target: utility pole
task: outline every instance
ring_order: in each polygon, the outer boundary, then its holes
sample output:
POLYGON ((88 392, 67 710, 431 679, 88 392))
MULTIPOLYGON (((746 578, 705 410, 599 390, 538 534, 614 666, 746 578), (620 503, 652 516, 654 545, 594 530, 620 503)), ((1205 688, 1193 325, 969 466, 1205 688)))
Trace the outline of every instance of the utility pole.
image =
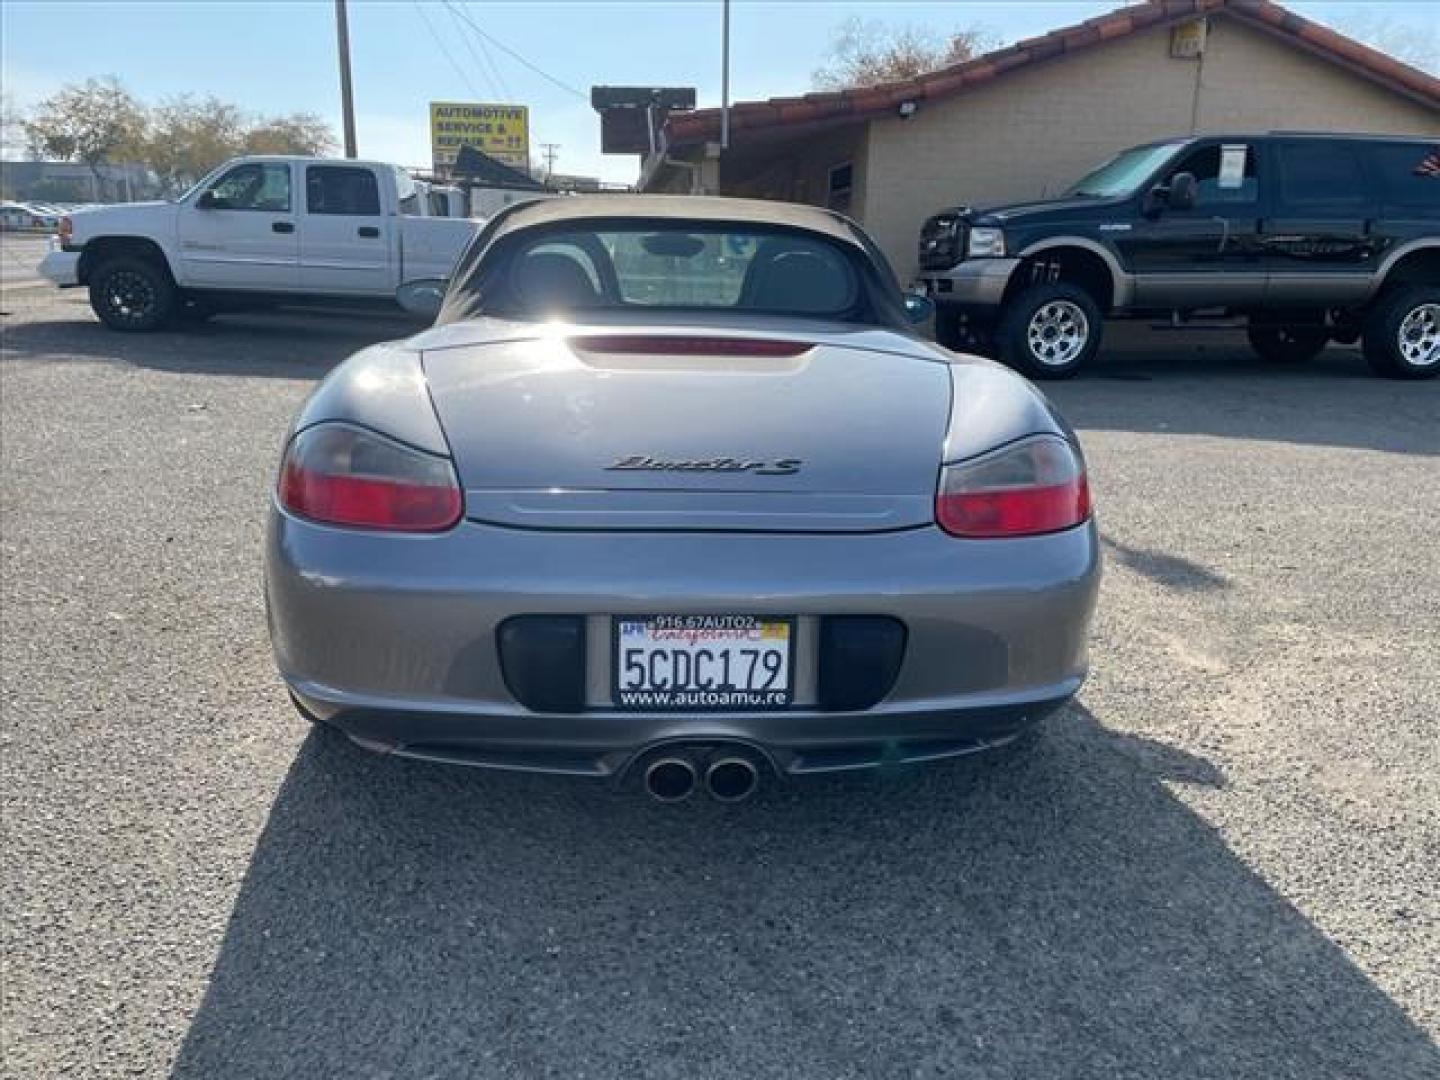
POLYGON ((357 150, 352 85, 346 0, 335 0, 337 35, 340 72, 345 157, 351 159, 357 158, 357 150))
POLYGON ((728 149, 729 137, 729 68, 730 24, 730 0, 722 0, 722 91, 720 145, 722 151, 728 149))
POLYGON ((546 168, 546 177, 547 183, 553 173, 553 166, 559 149, 561 144, 541 142, 546 168))

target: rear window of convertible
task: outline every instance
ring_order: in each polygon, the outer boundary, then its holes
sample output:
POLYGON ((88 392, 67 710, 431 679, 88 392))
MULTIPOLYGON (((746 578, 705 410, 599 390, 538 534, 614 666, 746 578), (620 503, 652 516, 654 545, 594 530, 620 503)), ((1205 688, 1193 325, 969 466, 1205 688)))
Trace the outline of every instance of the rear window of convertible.
POLYGON ((594 309, 714 309, 842 318, 858 309, 862 285, 850 255, 839 246, 814 235, 731 228, 658 227, 645 225, 632 228, 578 229, 548 232, 513 249, 503 282, 504 307, 531 315, 594 309))

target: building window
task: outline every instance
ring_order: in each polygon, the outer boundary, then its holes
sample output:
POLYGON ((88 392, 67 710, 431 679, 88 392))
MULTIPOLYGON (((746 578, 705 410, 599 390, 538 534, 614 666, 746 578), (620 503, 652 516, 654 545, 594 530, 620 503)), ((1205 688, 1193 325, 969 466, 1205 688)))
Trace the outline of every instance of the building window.
POLYGON ((853 164, 848 162, 833 167, 829 170, 828 177, 826 206, 832 210, 847 215, 851 213, 853 182, 853 164))

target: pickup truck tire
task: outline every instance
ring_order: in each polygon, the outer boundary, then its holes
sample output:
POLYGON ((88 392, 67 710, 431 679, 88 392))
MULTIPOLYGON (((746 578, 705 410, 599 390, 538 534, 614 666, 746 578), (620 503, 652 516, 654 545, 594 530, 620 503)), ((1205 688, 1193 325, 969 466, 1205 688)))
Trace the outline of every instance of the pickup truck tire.
POLYGON ((1440 374, 1440 286, 1430 285, 1402 286, 1383 295, 1365 317, 1362 335, 1362 347, 1368 363, 1375 373, 1386 377, 1408 379, 1433 378, 1440 374))
POLYGON ((1281 321, 1252 317, 1247 328, 1247 335, 1252 348, 1262 358, 1271 362, 1292 364, 1308 361, 1319 355, 1331 338, 1330 329, 1324 323, 1324 312, 1312 313, 1297 313, 1281 321))
POLYGON ((177 289, 166 268, 150 260, 128 256, 120 256, 106 261, 90 272, 89 295, 92 310, 108 328, 124 332, 149 332, 160 328, 168 322, 175 310, 179 298, 177 289))
POLYGON ((1034 285, 1019 293, 1002 310, 994 337, 995 353, 1001 361, 1033 378, 1051 380, 1070 378, 1096 354, 1101 342, 1103 316, 1095 300, 1083 288, 1064 282, 1034 285))

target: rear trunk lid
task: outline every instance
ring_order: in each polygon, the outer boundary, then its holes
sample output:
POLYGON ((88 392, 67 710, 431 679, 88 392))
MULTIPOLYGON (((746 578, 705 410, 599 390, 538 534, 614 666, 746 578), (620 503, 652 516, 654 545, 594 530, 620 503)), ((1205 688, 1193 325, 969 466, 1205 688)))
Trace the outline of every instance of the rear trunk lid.
POLYGON ((932 522, 933 498, 950 408, 950 381, 946 363, 920 343, 884 332, 764 333, 667 329, 644 331, 561 328, 548 335, 426 349, 424 363, 435 405, 451 446, 472 520, 534 528, 878 532, 932 522))

